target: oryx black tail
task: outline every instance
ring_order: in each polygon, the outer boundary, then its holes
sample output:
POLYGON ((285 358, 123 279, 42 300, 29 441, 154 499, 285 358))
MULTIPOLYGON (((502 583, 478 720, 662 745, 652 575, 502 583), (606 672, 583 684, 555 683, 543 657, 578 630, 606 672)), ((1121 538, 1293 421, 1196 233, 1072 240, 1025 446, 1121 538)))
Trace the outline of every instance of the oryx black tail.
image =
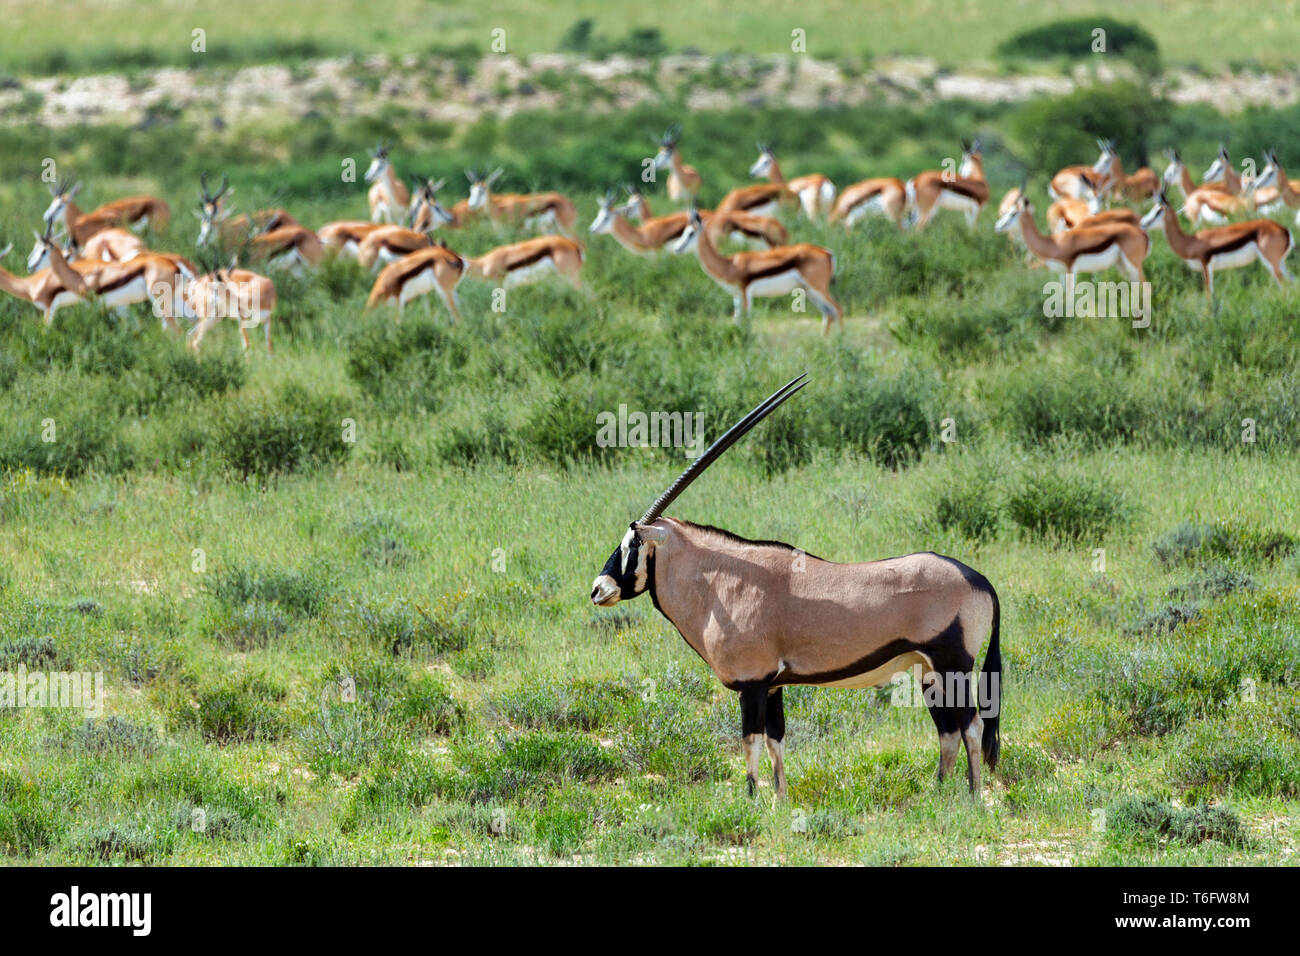
POLYGON ((999 721, 1002 701, 1002 666, 999 643, 1000 621, 1000 604, 997 595, 990 584, 988 591, 993 602, 993 612, 990 642, 978 683, 980 713, 983 723, 983 731, 981 745, 983 755, 990 769, 995 769, 999 757, 1000 749, 999 721))

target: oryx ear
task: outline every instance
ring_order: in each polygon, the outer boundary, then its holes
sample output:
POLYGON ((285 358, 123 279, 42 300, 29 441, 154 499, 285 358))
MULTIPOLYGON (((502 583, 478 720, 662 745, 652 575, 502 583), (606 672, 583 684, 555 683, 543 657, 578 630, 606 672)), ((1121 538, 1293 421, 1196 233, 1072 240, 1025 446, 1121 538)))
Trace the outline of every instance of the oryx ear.
POLYGON ((668 529, 664 527, 651 524, 643 524, 639 522, 634 522, 632 527, 640 538, 645 541, 660 543, 666 540, 668 536, 668 529))

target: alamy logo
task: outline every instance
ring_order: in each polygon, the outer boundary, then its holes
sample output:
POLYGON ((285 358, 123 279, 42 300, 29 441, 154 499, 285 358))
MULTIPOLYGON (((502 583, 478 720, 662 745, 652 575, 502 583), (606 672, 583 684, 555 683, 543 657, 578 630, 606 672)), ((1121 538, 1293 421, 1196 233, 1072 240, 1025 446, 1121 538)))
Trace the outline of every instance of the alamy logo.
POLYGON ((63 672, 29 671, 21 662, 15 672, 0 672, 0 708, 81 708, 87 717, 102 717, 104 697, 103 672, 63 672))
POLYGON ((605 410, 596 415, 598 447, 668 447, 685 449, 687 457, 697 458, 704 450, 703 412, 629 411, 627 404, 619 404, 617 413, 605 410))
POLYGON ((151 893, 82 893, 77 885, 73 885, 69 893, 56 893, 51 898, 50 925, 54 927, 130 927, 134 936, 148 936, 151 931, 151 893))

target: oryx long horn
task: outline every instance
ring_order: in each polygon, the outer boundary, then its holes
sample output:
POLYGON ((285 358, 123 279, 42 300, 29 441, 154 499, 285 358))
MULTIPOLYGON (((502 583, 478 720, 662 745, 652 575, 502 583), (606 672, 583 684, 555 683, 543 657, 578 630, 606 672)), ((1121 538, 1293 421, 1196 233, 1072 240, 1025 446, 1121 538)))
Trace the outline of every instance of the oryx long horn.
POLYGON ((676 479, 642 516, 639 523, 653 522, 669 504, 730 447, 763 419, 799 390, 807 384, 807 373, 803 373, 775 392, 734 425, 718 439, 676 479))

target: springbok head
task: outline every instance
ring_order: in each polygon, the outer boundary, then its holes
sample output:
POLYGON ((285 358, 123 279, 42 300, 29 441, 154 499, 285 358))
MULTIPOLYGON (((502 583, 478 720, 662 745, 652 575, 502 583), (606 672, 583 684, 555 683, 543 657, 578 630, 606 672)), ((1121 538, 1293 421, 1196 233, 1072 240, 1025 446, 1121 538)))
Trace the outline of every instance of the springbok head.
POLYGON ((81 183, 70 181, 48 184, 53 198, 51 203, 43 215, 43 220, 46 224, 61 223, 66 227, 66 218, 68 205, 78 193, 81 187, 81 183))
POLYGON ((965 139, 961 139, 962 153, 961 163, 958 170, 958 175, 964 178, 970 177, 975 172, 975 163, 982 163, 982 142, 978 136, 973 140, 969 141, 965 139))
POLYGON ((53 222, 46 222, 44 234, 32 230, 35 242, 27 261, 27 269, 29 273, 34 272, 43 267, 49 265, 50 249, 55 246, 55 241, 52 237, 53 222))
POLYGON ((211 192, 208 185, 206 171, 200 174, 201 188, 200 207, 196 215, 200 222, 200 231, 195 244, 202 246, 209 242, 214 225, 226 219, 231 211, 228 205, 223 204, 223 200, 231 192, 227 177, 223 174, 222 183, 215 194, 211 192))
POLYGON ((390 166, 388 146, 380 143, 371 154, 372 160, 364 176, 364 182, 373 183, 383 175, 390 166))
POLYGON ((628 198, 622 209, 622 214, 630 220, 643 221, 648 218, 648 205, 644 196, 637 185, 629 182, 624 184, 623 188, 628 198))
POLYGON ((1099 158, 1091 168, 1094 172, 1102 176, 1109 175, 1118 156, 1115 141, 1097 138, 1096 142, 1100 152, 1099 158))
POLYGON ((680 140, 681 129, 679 124, 675 124, 667 129, 663 136, 655 139, 659 148, 654 158, 654 166, 660 169, 667 168, 671 163, 672 157, 680 140))
POLYGON ((757 146, 759 156, 749 170, 749 175, 756 178, 767 176, 775 163, 775 155, 773 146, 769 143, 759 142, 757 146))
POLYGON ((700 234, 704 227, 702 219, 697 208, 692 204, 689 209, 687 225, 672 246, 672 252, 680 254, 695 248, 700 234))
POLYGON ((611 231, 616 217, 623 214, 623 209, 616 205, 617 193, 612 189, 608 189, 600 201, 598 211, 596 216, 589 228, 589 232, 593 234, 607 233, 611 231))
POLYGON ((491 188, 503 172, 503 168, 499 167, 485 177, 478 174, 473 169, 465 171, 470 183, 470 190, 467 202, 469 209, 480 210, 486 207, 491 188))
POLYGON ((434 180, 428 177, 415 176, 412 181, 411 200, 406 217, 406 224, 412 228, 423 231, 431 231, 441 226, 455 221, 455 217, 438 202, 436 197, 437 193, 445 184, 445 179, 434 180))
POLYGON ((1180 176, 1183 166, 1183 162, 1180 153, 1176 148, 1171 147, 1163 151, 1169 163, 1164 172, 1162 179, 1162 186, 1168 186, 1177 182, 1180 176))
POLYGON ((1027 182, 1022 182, 1018 190, 1019 194, 1013 204, 998 219, 995 224, 995 232, 1007 232, 1016 226, 1021 216, 1027 214, 1032 216, 1032 206, 1027 195, 1027 182))
POLYGON ((1170 202, 1164 185, 1155 196, 1151 209, 1143 215, 1139 223, 1141 229, 1148 231, 1164 228, 1164 216, 1166 209, 1170 208, 1170 202))
POLYGON ((658 521, 664 510, 701 474, 728 449, 764 418, 807 384, 806 373, 797 377, 775 392, 737 422, 684 471, 650 507, 640 519, 631 523, 620 544, 614 551, 593 583, 590 599, 595 606, 608 607, 637 596, 653 586, 654 564, 657 547, 665 542, 668 532, 666 526, 658 521))
POLYGON ((1270 148, 1265 155, 1265 166, 1254 179, 1254 188, 1258 190, 1267 188, 1277 183, 1279 175, 1279 164, 1276 155, 1275 148, 1270 148))
POLYGON ((1226 171, 1231 165, 1229 151, 1226 143, 1221 143, 1215 160, 1203 175, 1202 182, 1210 182, 1224 177, 1226 171))

